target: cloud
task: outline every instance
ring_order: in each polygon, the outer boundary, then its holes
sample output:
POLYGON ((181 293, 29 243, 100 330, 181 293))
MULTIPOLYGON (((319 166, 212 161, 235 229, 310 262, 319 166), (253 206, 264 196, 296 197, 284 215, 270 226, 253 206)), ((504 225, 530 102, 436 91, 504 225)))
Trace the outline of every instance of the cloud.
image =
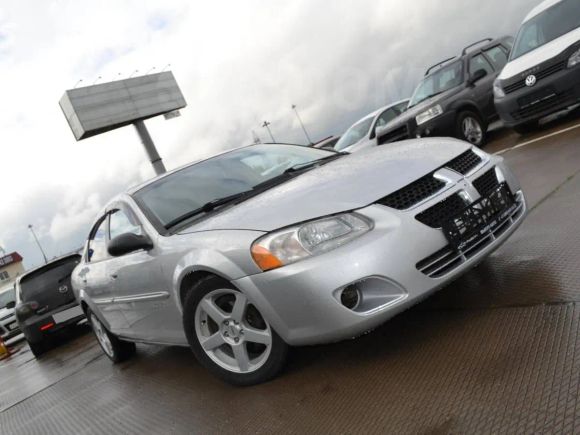
POLYGON ((339 133, 369 111, 410 94, 427 66, 459 52, 465 44, 484 37, 513 33, 530 6, 528 1, 418 0, 414 2, 341 0, 250 1, 122 1, 84 2, 68 0, 5 2, 0 7, 0 91, 4 110, 0 121, 3 187, 0 202, 0 239, 7 250, 21 250, 29 267, 42 261, 26 226, 33 223, 50 257, 81 245, 97 212, 115 194, 153 174, 134 131, 129 127, 76 143, 57 104, 63 92, 77 83, 90 84, 100 76, 104 81, 127 77, 137 69, 141 73, 170 64, 189 104, 180 118, 169 121, 154 119, 146 122, 169 169, 222 150, 253 142, 252 129, 265 141, 268 133, 259 125, 267 119, 278 141, 305 143, 306 139, 290 107, 295 103, 312 138, 317 139, 339 133))

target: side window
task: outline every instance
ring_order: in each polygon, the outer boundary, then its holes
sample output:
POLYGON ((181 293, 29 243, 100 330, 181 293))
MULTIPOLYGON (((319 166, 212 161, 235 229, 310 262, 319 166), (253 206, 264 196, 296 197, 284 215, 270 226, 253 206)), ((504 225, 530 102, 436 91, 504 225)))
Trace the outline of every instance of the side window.
POLYGON ((141 226, 134 214, 128 210, 117 209, 110 216, 110 240, 122 234, 128 233, 132 233, 138 235, 142 235, 143 231, 141 226))
POLYGON ((485 53, 491 61, 496 70, 499 71, 504 67, 508 60, 506 52, 499 46, 497 46, 485 51, 485 53))
POLYGON ((400 113, 397 112, 394 108, 390 108, 383 112, 379 117, 377 121, 375 129, 376 128, 380 128, 385 126, 391 121, 397 117, 400 113))
POLYGON ((479 54, 470 59, 469 64, 469 70, 470 74, 474 74, 477 71, 481 69, 485 70, 489 74, 493 74, 493 69, 491 65, 485 58, 482 54, 479 54))
POLYGON ((106 232, 108 221, 108 217, 106 217, 96 228, 93 232, 89 241, 88 254, 88 262, 96 262, 101 261, 108 258, 107 247, 106 232))

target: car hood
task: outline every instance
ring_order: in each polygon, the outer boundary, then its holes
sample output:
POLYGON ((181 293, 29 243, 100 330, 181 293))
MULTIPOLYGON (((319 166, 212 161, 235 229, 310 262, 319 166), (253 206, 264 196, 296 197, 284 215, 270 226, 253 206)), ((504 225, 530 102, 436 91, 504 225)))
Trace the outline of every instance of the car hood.
POLYGON ((379 135, 385 131, 390 131, 394 126, 395 128, 407 123, 410 120, 414 120, 416 116, 433 106, 443 101, 460 92, 462 88, 461 86, 457 86, 440 94, 426 100, 410 108, 386 125, 384 129, 382 129, 379 135))
POLYGON ((387 147, 374 147, 346 156, 303 174, 237 205, 228 208, 181 231, 180 234, 213 230, 245 230, 270 231, 317 218, 365 207, 437 169, 468 149, 470 145, 457 139, 422 139, 398 142, 387 147))

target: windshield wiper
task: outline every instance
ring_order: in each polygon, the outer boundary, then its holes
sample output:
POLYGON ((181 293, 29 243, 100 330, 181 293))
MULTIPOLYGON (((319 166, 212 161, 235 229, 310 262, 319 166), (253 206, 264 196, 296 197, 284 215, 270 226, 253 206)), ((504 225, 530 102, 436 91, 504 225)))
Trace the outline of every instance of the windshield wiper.
POLYGON ((320 164, 324 164, 344 156, 350 154, 345 152, 342 152, 332 155, 319 159, 295 165, 285 170, 283 174, 288 174, 300 171, 305 169, 309 169, 314 167, 320 164))
POLYGON ((245 200, 262 192, 263 191, 282 183, 291 178, 299 172, 313 167, 320 164, 327 163, 349 153, 338 153, 316 160, 296 165, 286 170, 281 174, 273 178, 254 186, 251 190, 245 191, 210 201, 200 207, 174 219, 168 223, 164 225, 165 229, 169 229, 200 214, 208 213, 224 205, 241 200, 245 200))
POLYGON ((230 203, 236 201, 252 194, 256 193, 254 189, 242 192, 231 195, 221 198, 215 199, 206 203, 200 207, 182 215, 176 218, 163 226, 167 229, 175 226, 200 214, 205 213, 209 213, 217 208, 230 203))

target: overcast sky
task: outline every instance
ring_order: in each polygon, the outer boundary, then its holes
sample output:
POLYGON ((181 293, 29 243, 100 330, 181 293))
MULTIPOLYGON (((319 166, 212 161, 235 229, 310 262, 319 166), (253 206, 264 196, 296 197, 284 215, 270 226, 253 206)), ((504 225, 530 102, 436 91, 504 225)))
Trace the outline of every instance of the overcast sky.
POLYGON ((485 37, 515 33, 520 22, 537 1, 523 0, 372 0, 292 0, 170 1, 0 0, 0 94, 2 111, 0 119, 0 167, 2 182, 0 201, 0 244, 7 252, 20 251, 28 268, 43 262, 26 225, 33 224, 49 257, 64 253, 81 245, 98 210, 115 194, 154 175, 133 129, 129 127, 76 143, 58 104, 63 92, 82 80, 79 86, 106 81, 162 70, 169 63, 188 103, 180 118, 166 121, 161 117, 146 122, 168 169, 219 151, 251 143, 253 130, 266 142, 268 133, 259 125, 267 118, 277 141, 302 143, 306 142, 290 106, 296 104, 309 132, 315 140, 341 132, 366 113, 395 100, 409 96, 427 66, 458 53, 464 45, 485 37))

